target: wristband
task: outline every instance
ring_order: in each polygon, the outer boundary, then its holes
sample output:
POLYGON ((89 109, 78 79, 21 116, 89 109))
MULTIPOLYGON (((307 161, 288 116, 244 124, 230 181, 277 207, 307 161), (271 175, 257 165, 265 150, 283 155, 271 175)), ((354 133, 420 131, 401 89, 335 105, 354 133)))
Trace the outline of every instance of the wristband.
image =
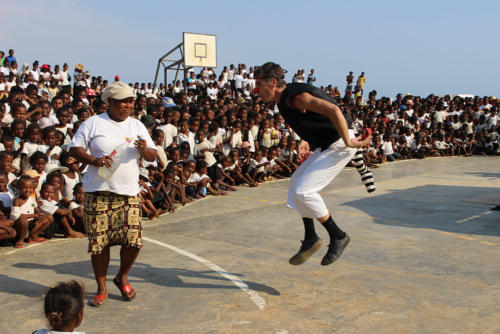
POLYGON ((97 166, 97 161, 100 159, 98 158, 94 158, 93 163, 92 161, 93 166, 98 167, 100 166, 97 166))

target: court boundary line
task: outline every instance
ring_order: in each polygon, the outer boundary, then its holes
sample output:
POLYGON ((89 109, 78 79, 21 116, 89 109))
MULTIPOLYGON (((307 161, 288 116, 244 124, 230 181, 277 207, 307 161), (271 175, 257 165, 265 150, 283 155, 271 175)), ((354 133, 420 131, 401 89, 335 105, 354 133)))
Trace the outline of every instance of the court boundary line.
POLYGON ((236 286, 243 291, 247 293, 251 297, 249 297, 258 308, 262 311, 267 306, 265 300, 255 291, 249 288, 247 284, 237 277, 229 273, 225 270, 219 266, 202 257, 172 245, 147 237, 142 236, 142 239, 149 242, 169 249, 194 260, 201 263, 210 269, 216 272, 223 277, 230 281, 236 286))

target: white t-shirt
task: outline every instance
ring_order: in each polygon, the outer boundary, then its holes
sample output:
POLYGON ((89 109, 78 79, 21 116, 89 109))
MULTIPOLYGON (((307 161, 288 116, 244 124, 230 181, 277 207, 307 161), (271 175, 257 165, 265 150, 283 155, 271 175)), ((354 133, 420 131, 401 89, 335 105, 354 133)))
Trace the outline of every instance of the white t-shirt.
POLYGON ((209 140, 205 139, 204 141, 200 143, 195 145, 195 156, 198 157, 203 157, 204 159, 207 163, 209 167, 216 163, 217 162, 214 156, 213 152, 207 151, 206 150, 203 154, 200 150, 206 149, 210 149, 215 148, 215 145, 210 142, 209 140))
MULTIPOLYGON (((263 158, 259 161, 252 159, 249 165, 249 171, 253 171, 256 167, 258 165, 269 161, 267 159, 266 157, 261 157, 263 158)), ((265 164, 264 166, 258 167, 257 169, 257 173, 264 172, 266 168, 265 164)))
POLYGON ((158 127, 157 129, 161 130, 164 134, 164 137, 163 148, 167 148, 168 147, 172 144, 173 140, 174 137, 177 136, 177 127, 171 124, 166 124, 158 127))
MULTIPOLYGON (((60 159, 62 151, 62 148, 59 146, 54 146, 50 152, 49 158, 48 159, 47 164, 60 166, 60 159), (58 158, 55 158, 54 155, 58 155, 58 158)), ((47 153, 48 149, 49 151, 49 146, 47 145, 40 145, 39 150, 43 153, 47 153)))
POLYGON ((235 84, 236 89, 241 89, 242 87, 243 78, 242 75, 238 74, 234 76, 235 84))
POLYGON ((195 138, 194 134, 190 131, 188 131, 188 134, 178 133, 177 136, 177 144, 179 145, 183 142, 185 141, 189 143, 190 147, 190 154, 194 156, 195 138))
POLYGON ((106 112, 91 117, 81 124, 74 136, 72 141, 69 147, 82 147, 85 151, 89 151, 92 156, 99 158, 111 154, 114 149, 128 138, 132 139, 127 148, 127 155, 111 177, 107 181, 98 174, 98 168, 90 165, 83 179, 83 192, 108 191, 122 195, 133 196, 139 193, 139 166, 140 154, 134 145, 134 141, 141 137, 146 140, 147 147, 156 150, 156 147, 143 123, 136 119, 129 117, 124 121, 120 122, 113 121, 106 112))
POLYGON ((75 178, 73 179, 68 176, 65 174, 63 174, 63 175, 65 182, 63 193, 64 198, 71 200, 74 198, 73 191, 74 186, 78 183, 79 183, 79 175, 75 175, 75 178))
POLYGON ((47 214, 54 215, 55 212, 59 209, 58 204, 58 202, 54 200, 49 201, 45 199, 41 199, 42 205, 40 206, 40 210, 47 214))
POLYGON ((443 122, 447 116, 447 112, 445 111, 436 111, 435 114, 435 120, 436 124, 439 123, 443 123, 443 122))
POLYGON ((392 143, 391 141, 384 141, 381 147, 385 156, 387 156, 393 154, 394 152, 393 148, 392 143))
POLYGON ((69 82, 69 78, 70 76, 69 71, 61 71, 62 76, 62 80, 61 84, 62 86, 66 86, 70 84, 69 82))

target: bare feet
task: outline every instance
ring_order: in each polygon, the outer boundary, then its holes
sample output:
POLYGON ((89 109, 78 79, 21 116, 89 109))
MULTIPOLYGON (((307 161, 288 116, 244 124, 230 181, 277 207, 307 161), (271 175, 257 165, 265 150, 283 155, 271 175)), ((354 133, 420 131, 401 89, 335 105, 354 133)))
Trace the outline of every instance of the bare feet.
POLYGON ((86 235, 80 232, 74 231, 73 231, 71 232, 67 234, 66 233, 66 238, 84 238, 85 236, 86 235))

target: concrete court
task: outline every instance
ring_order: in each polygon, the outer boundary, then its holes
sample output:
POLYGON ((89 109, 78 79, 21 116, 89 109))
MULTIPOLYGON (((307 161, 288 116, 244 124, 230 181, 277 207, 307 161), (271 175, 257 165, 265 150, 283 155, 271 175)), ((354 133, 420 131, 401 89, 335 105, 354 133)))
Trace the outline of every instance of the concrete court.
MULTIPOLYGON (((288 180, 270 182, 255 188, 242 187, 226 198, 207 198, 151 222, 145 221, 144 236, 148 239, 130 276, 138 296, 131 302, 124 302, 111 281, 117 270, 118 248, 113 248, 108 280, 110 297, 100 309, 86 307, 84 322, 78 329, 90 333, 424 333, 500 333, 500 212, 489 210, 500 203, 500 170, 498 157, 438 158, 390 163, 374 171, 378 189, 368 196, 354 168, 346 170, 322 193, 337 222, 351 235, 351 243, 339 261, 325 268, 319 265, 328 243, 327 235, 321 226, 316 227, 324 242, 322 249, 302 266, 290 266, 287 259, 298 250, 303 231, 298 214, 284 206, 288 180)), ((0 248, 0 333, 28 333, 47 326, 42 313, 42 299, 47 287, 61 280, 75 279, 85 283, 89 297, 96 287, 86 249, 86 240, 60 240, 16 251, 11 248, 0 248)))

